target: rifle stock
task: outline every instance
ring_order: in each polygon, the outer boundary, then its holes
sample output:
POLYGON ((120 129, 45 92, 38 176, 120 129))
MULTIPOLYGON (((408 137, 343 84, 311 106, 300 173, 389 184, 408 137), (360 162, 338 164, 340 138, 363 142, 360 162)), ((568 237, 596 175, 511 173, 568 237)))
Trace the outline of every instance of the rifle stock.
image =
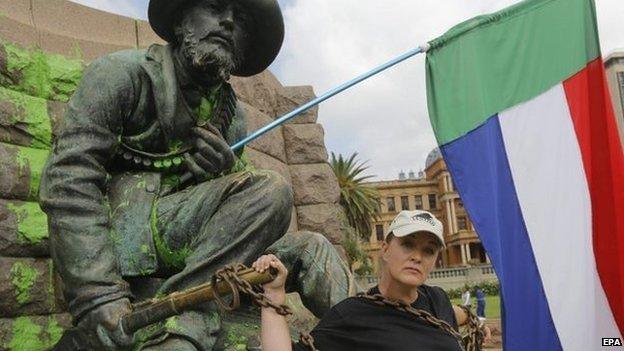
MULTIPOLYGON (((169 317, 179 314, 193 307, 213 300, 215 295, 214 287, 209 282, 181 292, 176 292, 161 298, 155 298, 133 305, 133 311, 120 319, 120 324, 126 334, 131 335, 143 327, 162 321, 169 317)), ((78 327, 74 327, 67 330, 52 351, 93 351, 98 349, 97 335, 88 330, 84 330, 78 327)), ((260 285, 272 281, 275 277, 275 273, 271 270, 261 273, 256 272, 252 267, 238 272, 240 278, 247 281, 252 285, 260 285)), ((224 281, 218 281, 216 289, 219 295, 227 294, 230 290, 229 286, 224 281)))

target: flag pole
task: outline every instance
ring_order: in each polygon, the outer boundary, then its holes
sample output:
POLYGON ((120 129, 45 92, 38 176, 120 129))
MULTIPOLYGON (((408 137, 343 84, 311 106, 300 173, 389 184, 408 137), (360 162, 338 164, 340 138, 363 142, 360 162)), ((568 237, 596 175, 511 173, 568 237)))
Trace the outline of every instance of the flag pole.
POLYGON ((371 77, 416 55, 427 52, 430 48, 429 44, 424 44, 401 55, 347 82, 342 84, 292 111, 286 114, 265 126, 254 132, 230 147, 235 152, 247 144, 280 125, 315 106, 328 99, 371 77))
MULTIPOLYGON (((232 151, 236 151, 242 148, 247 144, 251 142, 282 124, 326 100, 375 75, 412 57, 422 53, 426 53, 429 49, 430 45, 426 43, 399 56, 341 85, 336 87, 307 103, 284 115, 274 121, 254 132, 238 142, 231 146, 232 151)), ((184 184, 192 179, 193 175, 189 172, 185 172, 180 178, 179 184, 184 184)), ((161 195, 170 193, 173 189, 166 189, 161 195)))

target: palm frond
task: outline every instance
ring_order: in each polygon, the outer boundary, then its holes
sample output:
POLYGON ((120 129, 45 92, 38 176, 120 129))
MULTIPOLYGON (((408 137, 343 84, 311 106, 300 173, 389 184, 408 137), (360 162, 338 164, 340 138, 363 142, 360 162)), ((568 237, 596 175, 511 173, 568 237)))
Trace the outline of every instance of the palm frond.
POLYGON ((368 240, 371 230, 371 220, 379 218, 380 208, 380 203, 379 196, 376 190, 363 184, 365 181, 375 177, 374 175, 361 175, 369 168, 367 161, 361 162, 357 160, 358 153, 351 154, 348 158, 343 157, 341 154, 337 155, 331 152, 330 164, 338 180, 341 191, 340 204, 344 208, 348 223, 353 228, 361 239, 368 240))

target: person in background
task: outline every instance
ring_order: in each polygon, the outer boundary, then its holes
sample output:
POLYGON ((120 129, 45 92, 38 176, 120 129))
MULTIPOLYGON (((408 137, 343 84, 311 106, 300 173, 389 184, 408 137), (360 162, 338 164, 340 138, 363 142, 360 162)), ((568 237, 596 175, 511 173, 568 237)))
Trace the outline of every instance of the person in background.
POLYGON ((477 301, 477 316, 481 318, 485 318, 485 304, 486 306, 485 295, 484 293, 481 289, 477 288, 475 294, 477 301))
POLYGON ((468 308, 471 308, 472 303, 471 302, 471 294, 469 289, 467 287, 462 294, 462 305, 468 308))

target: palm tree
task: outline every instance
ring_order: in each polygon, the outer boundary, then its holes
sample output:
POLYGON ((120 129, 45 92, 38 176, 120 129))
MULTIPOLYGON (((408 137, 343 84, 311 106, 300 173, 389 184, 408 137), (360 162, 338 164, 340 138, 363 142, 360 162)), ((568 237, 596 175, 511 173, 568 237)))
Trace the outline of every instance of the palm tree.
POLYGON ((365 162, 356 161, 357 153, 352 154, 348 159, 344 159, 342 155, 338 155, 338 158, 332 151, 330 164, 338 180, 341 194, 340 199, 340 203, 344 210, 348 221, 360 238, 368 242, 371 231, 371 221, 379 218, 380 208, 380 202, 378 193, 375 188, 368 187, 363 184, 365 180, 375 177, 374 175, 362 176, 360 175, 369 168, 365 162))

